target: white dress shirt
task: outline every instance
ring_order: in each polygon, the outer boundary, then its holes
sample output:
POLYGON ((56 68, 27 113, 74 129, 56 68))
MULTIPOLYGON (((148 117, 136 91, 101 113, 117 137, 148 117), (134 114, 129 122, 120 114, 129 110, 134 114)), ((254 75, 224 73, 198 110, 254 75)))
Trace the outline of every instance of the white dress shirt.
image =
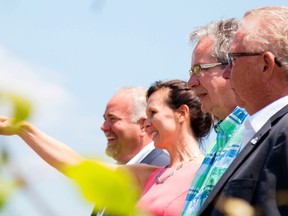
POLYGON ((260 110, 251 116, 248 117, 244 123, 244 132, 242 142, 242 149, 250 140, 264 125, 271 117, 285 106, 288 104, 288 96, 285 96, 273 102, 260 110))
POLYGON ((131 159, 126 164, 128 165, 133 164, 137 164, 141 162, 151 151, 155 149, 154 143, 152 142, 147 145, 139 152, 131 159))

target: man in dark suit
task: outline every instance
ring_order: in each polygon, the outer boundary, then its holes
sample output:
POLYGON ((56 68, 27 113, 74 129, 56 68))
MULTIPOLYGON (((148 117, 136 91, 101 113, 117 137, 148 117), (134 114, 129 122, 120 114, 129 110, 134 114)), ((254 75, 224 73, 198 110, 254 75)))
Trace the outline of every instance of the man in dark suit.
POLYGON ((204 203, 198 215, 288 215, 288 113, 288 27, 287 23, 288 17, 288 7, 274 7, 270 6, 248 11, 240 22, 240 26, 230 47, 229 64, 225 70, 223 77, 230 80, 231 87, 234 91, 236 101, 239 106, 244 107, 250 115, 249 119, 245 123, 243 143, 247 143, 243 149, 217 183, 204 203))
MULTIPOLYGON (((143 163, 158 166, 165 166, 169 164, 169 156, 167 153, 160 149, 155 148, 148 130, 150 129, 145 126, 146 114, 146 90, 140 87, 131 87, 124 87, 117 91, 115 95, 108 101, 104 114, 104 121, 101 128, 107 138, 107 143, 106 154, 116 160, 118 164, 130 164, 143 163)), ((91 215, 108 215, 108 212, 100 211, 96 212, 96 207, 91 215)))

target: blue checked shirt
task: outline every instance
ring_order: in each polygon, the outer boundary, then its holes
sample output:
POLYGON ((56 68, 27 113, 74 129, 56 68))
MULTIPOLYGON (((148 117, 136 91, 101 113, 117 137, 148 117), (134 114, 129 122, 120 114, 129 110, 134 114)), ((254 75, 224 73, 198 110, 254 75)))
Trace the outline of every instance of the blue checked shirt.
POLYGON ((206 155, 194 179, 193 180, 187 195, 182 214, 182 216, 192 216, 197 214, 201 207, 204 202, 218 181, 231 163, 238 154, 240 150, 243 133, 243 127, 240 127, 245 120, 247 116, 247 112, 242 108, 236 107, 231 114, 218 124, 216 124, 214 128, 216 132, 216 139, 210 151, 206 155))

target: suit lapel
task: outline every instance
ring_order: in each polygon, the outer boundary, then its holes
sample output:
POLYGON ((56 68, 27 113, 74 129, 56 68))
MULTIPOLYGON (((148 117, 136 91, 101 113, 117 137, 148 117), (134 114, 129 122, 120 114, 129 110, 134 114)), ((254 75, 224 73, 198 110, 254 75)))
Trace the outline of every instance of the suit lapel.
POLYGON ((162 152, 160 151, 162 150, 155 148, 139 163, 150 164, 151 164, 152 160, 158 155, 162 152))
POLYGON ((211 192, 206 200, 203 204, 199 212, 199 215, 201 215, 205 209, 209 206, 216 197, 222 190, 226 183, 229 179, 245 161, 259 145, 262 141, 262 140, 266 138, 272 126, 278 122, 281 118, 285 114, 288 112, 288 105, 287 105, 279 111, 268 120, 260 130, 256 133, 239 154, 228 168, 214 188, 211 192))
POLYGON ((269 120, 269 124, 265 123, 267 124, 263 125, 268 127, 262 127, 260 131, 254 135, 252 139, 246 145, 243 149, 231 164, 226 171, 222 176, 219 181, 215 186, 204 203, 200 210, 199 215, 203 212, 206 208, 216 197, 222 190, 226 183, 229 179, 236 171, 249 156, 253 151, 253 149, 258 145, 256 145, 261 139, 262 138, 267 136, 263 136, 269 131, 271 124, 269 120))

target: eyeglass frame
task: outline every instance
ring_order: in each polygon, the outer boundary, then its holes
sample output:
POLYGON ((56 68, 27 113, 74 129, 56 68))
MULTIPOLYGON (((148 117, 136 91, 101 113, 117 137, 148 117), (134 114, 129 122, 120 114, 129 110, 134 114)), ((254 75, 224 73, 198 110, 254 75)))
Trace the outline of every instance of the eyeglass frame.
MULTIPOLYGON (((266 52, 260 52, 262 53, 258 52, 237 52, 233 53, 229 53, 227 54, 228 64, 229 67, 232 68, 234 59, 233 58, 237 57, 241 57, 258 56, 262 55, 266 52)), ((274 60, 276 64, 280 67, 283 65, 281 63, 275 56, 274 60)))
POLYGON ((228 64, 227 62, 223 63, 217 62, 218 63, 213 63, 201 64, 197 64, 192 67, 189 71, 189 75, 192 76, 192 74, 196 74, 194 75, 198 76, 203 72, 201 71, 205 70, 218 66, 227 66, 228 64), (194 69, 195 69, 198 68, 198 71, 194 71, 194 69))

